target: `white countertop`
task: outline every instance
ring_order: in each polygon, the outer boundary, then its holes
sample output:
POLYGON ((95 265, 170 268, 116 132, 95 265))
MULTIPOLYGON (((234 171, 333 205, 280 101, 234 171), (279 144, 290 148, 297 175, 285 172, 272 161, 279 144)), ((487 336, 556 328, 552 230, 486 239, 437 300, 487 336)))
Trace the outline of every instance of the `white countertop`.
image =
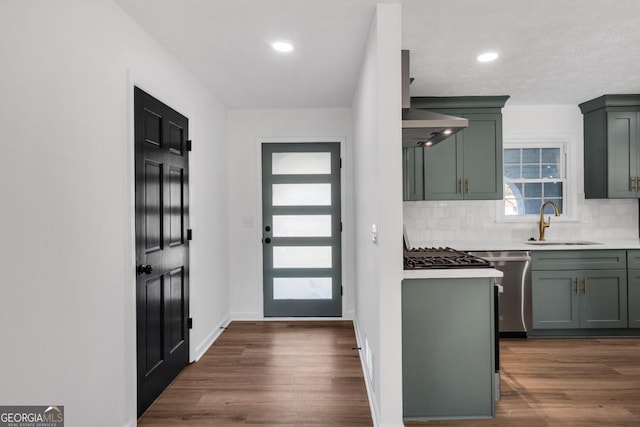
MULTIPOLYGON (((613 240, 595 240, 587 239, 575 241, 585 241, 594 242, 598 244, 583 245, 549 244, 541 245, 529 244, 525 241, 493 240, 453 240, 433 241, 423 245, 421 241, 413 246, 424 247, 450 247, 457 250, 466 251, 512 251, 519 250, 523 251, 548 250, 598 250, 621 249, 640 249, 640 239, 613 240)), ((560 243, 570 241, 572 239, 560 240, 549 239, 545 243, 560 243)))
POLYGON ((452 278, 492 278, 503 277, 503 273, 493 268, 446 268, 444 269, 433 269, 411 270, 404 270, 404 279, 429 279, 452 278))

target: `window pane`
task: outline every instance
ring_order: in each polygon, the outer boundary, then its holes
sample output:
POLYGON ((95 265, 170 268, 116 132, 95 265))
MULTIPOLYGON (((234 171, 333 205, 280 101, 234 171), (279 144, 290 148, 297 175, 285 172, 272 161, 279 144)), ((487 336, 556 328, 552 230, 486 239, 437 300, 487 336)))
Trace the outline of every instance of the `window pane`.
POLYGON ((281 278, 277 277, 273 279, 273 298, 277 300, 290 299, 296 300, 307 299, 315 300, 322 299, 332 299, 332 279, 327 277, 317 278, 281 278))
POLYGON ((273 206, 331 206, 331 184, 273 184, 272 187, 273 206))
POLYGON ((509 183, 505 184, 504 199, 505 215, 522 215, 521 209, 522 203, 521 189, 517 187, 522 185, 520 184, 509 183))
POLYGON ((541 149, 538 148, 534 149, 523 149, 523 163, 540 163, 540 150, 541 149))
POLYGON ((327 152, 311 152, 309 153, 304 152, 300 153, 272 153, 272 174, 277 175, 306 174, 331 174, 331 153, 327 152))
POLYGON ((556 164, 560 163, 560 149, 558 148, 543 148, 542 151, 542 163, 556 163, 556 164))
POLYGON ((332 250, 331 246, 309 246, 305 247, 295 246, 273 246, 273 268, 332 268, 332 250))
POLYGON ((513 166, 504 166, 504 177, 513 179, 520 178, 520 165, 517 165, 513 166))
POLYGON ((538 198, 534 199, 525 199, 525 214, 529 215, 530 214, 539 214, 541 205, 542 203, 542 199, 538 198))
POLYGON ((541 198, 542 196, 542 183, 525 183, 524 186, 524 197, 529 198, 541 198))
POLYGON ((559 169, 558 165, 542 165, 542 177, 545 178, 560 178, 559 173, 559 169))
POLYGON ((331 237, 331 215, 273 215, 273 237, 331 237))
POLYGON ((562 183, 558 182, 559 183, 545 183, 544 186, 544 196, 545 198, 554 197, 561 197, 563 196, 562 187, 562 183))
MULTIPOLYGON (((546 199, 545 202, 548 200, 553 201, 557 206, 561 214, 563 211, 562 200, 560 199, 546 199)), ((549 205, 545 207, 545 215, 554 215, 554 212, 553 207, 549 205)))
POLYGON ((540 177, 540 169, 539 165, 523 165, 522 168, 522 177, 528 179, 539 179, 540 177))
POLYGON ((504 164, 511 163, 519 164, 521 160, 521 150, 519 149, 505 149, 504 152, 504 164))

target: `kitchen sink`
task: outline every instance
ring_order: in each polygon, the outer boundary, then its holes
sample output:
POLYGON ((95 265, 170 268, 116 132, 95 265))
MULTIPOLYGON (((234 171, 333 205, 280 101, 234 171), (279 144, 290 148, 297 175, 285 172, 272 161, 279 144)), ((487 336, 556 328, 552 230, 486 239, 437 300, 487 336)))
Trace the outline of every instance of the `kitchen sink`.
POLYGON ((531 245, 550 246, 554 245, 559 246, 572 246, 593 245, 598 245, 602 243, 586 241, 575 241, 571 242, 553 241, 529 241, 525 244, 531 245))

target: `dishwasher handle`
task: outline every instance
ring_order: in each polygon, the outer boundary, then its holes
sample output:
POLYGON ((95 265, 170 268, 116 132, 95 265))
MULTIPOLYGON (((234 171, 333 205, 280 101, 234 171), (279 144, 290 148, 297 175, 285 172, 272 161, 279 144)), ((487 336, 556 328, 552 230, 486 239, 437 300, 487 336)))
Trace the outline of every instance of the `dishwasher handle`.
POLYGON ((491 257, 481 256, 481 258, 486 260, 490 262, 512 261, 531 261, 531 257, 529 256, 507 257, 491 257))

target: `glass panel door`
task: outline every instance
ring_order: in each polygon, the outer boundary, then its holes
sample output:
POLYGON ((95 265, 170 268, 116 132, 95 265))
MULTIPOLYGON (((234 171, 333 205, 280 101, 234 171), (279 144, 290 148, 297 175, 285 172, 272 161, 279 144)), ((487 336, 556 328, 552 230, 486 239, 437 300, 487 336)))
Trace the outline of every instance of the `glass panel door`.
POLYGON ((341 229, 340 206, 340 163, 338 143, 304 143, 282 144, 263 144, 262 154, 263 238, 264 316, 341 316, 341 229))

